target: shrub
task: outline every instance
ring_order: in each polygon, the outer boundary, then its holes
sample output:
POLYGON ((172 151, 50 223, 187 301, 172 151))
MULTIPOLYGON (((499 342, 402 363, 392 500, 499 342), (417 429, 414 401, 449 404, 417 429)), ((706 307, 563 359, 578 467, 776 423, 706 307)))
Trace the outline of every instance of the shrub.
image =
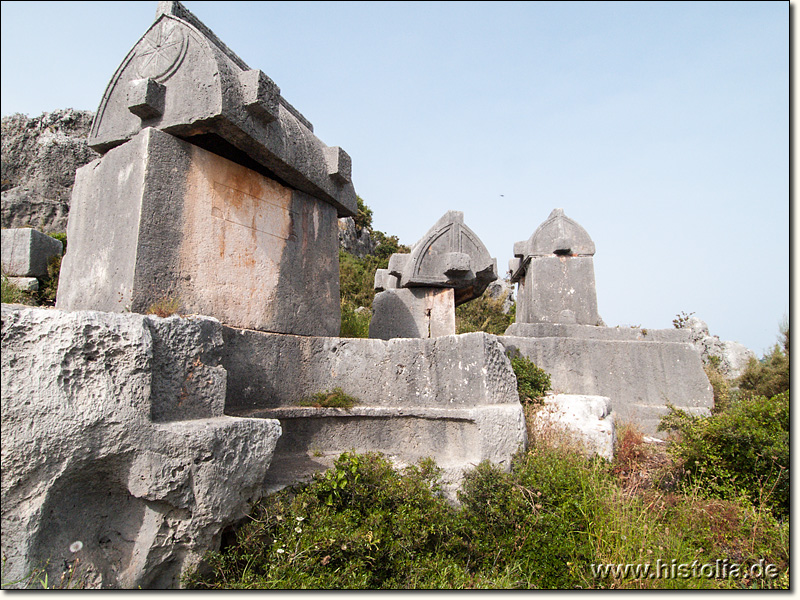
POLYGON ((357 228, 360 229, 366 228, 371 230, 372 224, 373 213, 372 209, 368 207, 360 196, 357 196, 357 213, 354 218, 354 222, 357 228))
POLYGON ((710 417, 693 417, 672 407, 658 428, 679 431, 680 437, 672 446, 675 455, 682 460, 686 474, 685 485, 699 487, 703 493, 712 497, 731 499, 744 495, 756 506, 767 505, 777 517, 787 517, 789 506, 789 393, 785 392, 770 398, 759 396, 746 396, 734 402, 725 410, 710 417))
POLYGON ((315 393, 309 398, 302 399, 297 403, 301 406, 309 406, 319 408, 342 408, 349 409, 359 403, 359 400, 345 393, 341 388, 337 387, 332 390, 315 393))
POLYGON ((502 335, 514 320, 514 313, 504 314, 503 309, 504 299, 494 299, 485 294, 478 298, 460 305, 455 309, 456 321, 456 333, 458 334, 481 331, 496 335, 502 335))
POLYGON ((0 281, 0 294, 2 303, 11 304, 35 305, 35 298, 31 293, 23 291, 11 282, 8 277, 2 274, 0 281))
POLYGON ((369 327, 371 319, 371 310, 360 310, 354 309, 350 303, 342 302, 341 307, 341 320, 340 337, 347 338, 369 338, 369 327))
POLYGON ((541 398, 551 387, 551 379, 549 374, 548 374, 517 351, 508 353, 512 367, 517 379, 517 387, 520 399, 523 404, 531 403, 541 398))
POLYGON ((683 311, 677 315, 673 322, 674 327, 680 329, 684 328, 688 328, 691 317, 695 314, 694 312, 688 313, 683 311))
POLYGON ((731 400, 731 391, 729 382, 722 373, 719 368, 720 361, 719 357, 713 356, 709 356, 710 362, 703 367, 713 391, 713 396, 714 404, 712 410, 713 414, 723 411, 728 407, 731 400))
POLYGON ((456 579, 466 579, 465 569, 449 557, 448 547, 454 540, 454 508, 437 495, 439 472, 430 460, 399 471, 387 459, 377 454, 360 455, 346 453, 338 458, 333 468, 306 485, 269 496, 256 505, 248 523, 238 530, 234 544, 207 558, 208 574, 193 574, 186 583, 194 588, 258 588, 367 589, 417 587, 432 587, 429 582, 437 577, 440 587, 449 587, 442 574, 449 573, 456 579))
POLYGON ((739 389, 756 395, 770 397, 788 391, 790 386, 789 335, 789 329, 787 325, 781 332, 783 338, 782 346, 777 344, 773 347, 772 351, 760 361, 752 359, 738 381, 739 389))
POLYGON ((507 570, 519 575, 515 586, 555 589, 575 587, 581 583, 580 572, 570 567, 578 565, 585 566, 592 562, 593 552, 590 534, 592 520, 601 507, 600 500, 608 483, 607 475, 593 462, 576 453, 553 447, 540 447, 513 460, 511 473, 505 473, 496 466, 485 462, 465 475, 462 491, 457 495, 462 503, 463 537, 468 542, 469 558, 486 571, 507 570))

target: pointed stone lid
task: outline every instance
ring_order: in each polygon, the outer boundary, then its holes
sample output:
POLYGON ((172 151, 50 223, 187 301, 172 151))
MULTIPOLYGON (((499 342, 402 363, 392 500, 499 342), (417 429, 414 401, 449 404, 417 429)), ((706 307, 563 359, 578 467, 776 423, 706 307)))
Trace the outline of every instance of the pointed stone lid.
POLYGON ((576 256, 593 256, 595 252, 595 245, 591 238, 584 228, 572 219, 565 215, 563 209, 558 208, 553 210, 547 219, 541 224, 527 241, 515 243, 514 255, 523 259, 530 257, 555 255, 576 256))
POLYGON ((436 223, 412 248, 410 254, 395 254, 390 257, 389 268, 376 273, 376 289, 420 287, 449 287, 455 290, 455 304, 459 305, 480 296, 489 284, 497 278, 496 260, 490 256, 487 249, 478 237, 464 222, 463 211, 448 211, 436 223))
POLYGON ((159 129, 254 170, 334 206, 340 216, 354 216, 357 210, 355 192, 351 179, 351 159, 340 147, 328 147, 314 134, 312 124, 283 98, 277 85, 264 72, 251 68, 179 1, 159 2, 155 21, 124 59, 111 79, 100 102, 88 141, 90 146, 101 154, 129 140, 148 126, 159 129))

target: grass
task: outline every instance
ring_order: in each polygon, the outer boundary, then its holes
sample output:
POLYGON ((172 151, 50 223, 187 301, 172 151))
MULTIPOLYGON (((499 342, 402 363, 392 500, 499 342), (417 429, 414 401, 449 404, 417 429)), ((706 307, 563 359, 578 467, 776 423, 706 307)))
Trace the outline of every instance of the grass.
POLYGON ((166 296, 159 299, 147 308, 146 314, 153 315, 164 318, 174 315, 179 314, 180 304, 180 300, 176 298, 166 296))
POLYGON ((315 393, 311 397, 301 399, 298 403, 299 406, 304 406, 320 408, 340 408, 349 409, 358 404, 360 400, 345 393, 341 388, 337 387, 332 390, 315 393))

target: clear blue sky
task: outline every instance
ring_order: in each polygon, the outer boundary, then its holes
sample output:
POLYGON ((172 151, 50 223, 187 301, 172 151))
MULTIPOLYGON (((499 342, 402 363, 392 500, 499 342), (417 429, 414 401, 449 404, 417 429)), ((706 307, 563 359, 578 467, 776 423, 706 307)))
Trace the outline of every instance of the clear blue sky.
MULTIPOLYGON (((355 189, 375 211, 374 226, 411 245, 448 209, 463 210, 467 224, 481 237, 504 272, 515 241, 526 239, 557 206, 585 227, 596 243, 595 265, 599 310, 607 324, 666 328, 679 311, 696 312, 722 340, 739 340, 760 355, 777 340, 779 324, 789 315, 789 4, 785 2, 458 3, 188 2, 184 4, 252 67, 262 69, 279 85, 285 98, 314 123, 316 134, 328 145, 340 145, 352 156, 355 189)), ((66 107, 95 110, 107 83, 124 56, 152 23, 157 2, 2 2, 2 115, 23 112, 30 116, 66 107)))

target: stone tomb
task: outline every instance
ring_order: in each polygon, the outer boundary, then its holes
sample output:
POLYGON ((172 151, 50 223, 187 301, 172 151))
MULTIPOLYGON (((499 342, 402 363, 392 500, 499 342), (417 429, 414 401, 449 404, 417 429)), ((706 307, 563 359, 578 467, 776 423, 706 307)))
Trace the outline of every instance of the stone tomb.
POLYGON ((514 258, 509 263, 512 283, 518 283, 516 323, 575 323, 587 325, 598 325, 602 324, 597 308, 593 259, 595 244, 583 227, 565 215, 563 209, 554 209, 545 222, 541 224, 527 241, 517 242, 514 246, 514 258))
POLYGON ((713 404, 712 389, 704 372, 699 354, 686 329, 655 330, 640 328, 611 328, 603 325, 597 310, 593 261, 595 246, 587 232, 557 208, 527 241, 515 244, 515 258, 510 263, 512 279, 519 284, 516 320, 499 339, 507 350, 521 353, 550 374, 553 388, 559 394, 602 396, 612 399, 616 421, 636 423, 648 435, 655 435, 660 418, 666 413, 668 403, 695 414, 706 414, 713 404))
POLYGON ((88 140, 91 147, 105 155, 77 171, 68 227, 69 248, 62 267, 57 306, 62 309, 145 312, 158 302, 175 303, 181 312, 213 316, 232 326, 299 335, 338 335, 340 326, 337 217, 354 215, 357 201, 350 177, 350 158, 339 148, 325 146, 313 133, 313 126, 281 96, 278 87, 262 72, 251 69, 179 2, 161 2, 154 23, 126 57, 111 80, 101 102, 88 140))
POLYGON ((490 283, 497 278, 496 260, 490 257, 484 245, 474 232, 464 224, 463 213, 459 211, 448 211, 412 248, 410 253, 395 253, 389 258, 388 269, 377 269, 374 286, 377 293, 373 302, 373 315, 370 325, 369 337, 379 339, 404 338, 429 338, 455 334, 455 306, 479 297, 490 283))

